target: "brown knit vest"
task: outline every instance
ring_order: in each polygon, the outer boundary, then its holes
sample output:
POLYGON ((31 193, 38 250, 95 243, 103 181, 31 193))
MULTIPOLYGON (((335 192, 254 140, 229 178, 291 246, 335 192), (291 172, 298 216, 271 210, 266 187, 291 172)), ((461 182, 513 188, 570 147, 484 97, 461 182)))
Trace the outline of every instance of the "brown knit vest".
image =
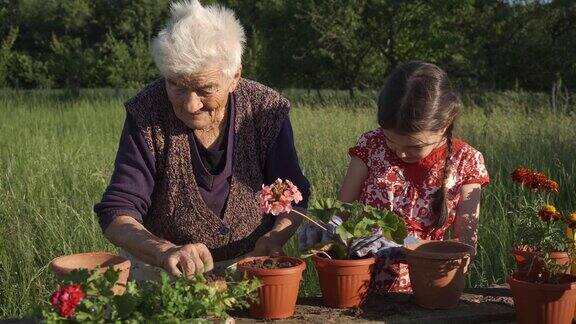
POLYGON ((190 243, 205 243, 210 250, 215 261, 233 258, 252 250, 257 239, 270 230, 274 221, 272 216, 261 214, 258 207, 257 194, 263 183, 263 170, 268 149, 275 140, 283 122, 288 115, 289 101, 273 90, 253 81, 241 79, 234 93, 236 113, 234 127, 235 132, 231 186, 223 218, 211 211, 201 197, 193 171, 189 140, 192 130, 176 117, 167 96, 164 78, 160 78, 148 85, 139 93, 125 103, 128 113, 133 116, 145 139, 148 146, 156 161, 156 171, 155 184, 150 207, 144 219, 144 226, 155 235, 180 245, 190 243), (223 225, 230 229, 229 233, 221 231, 223 225))

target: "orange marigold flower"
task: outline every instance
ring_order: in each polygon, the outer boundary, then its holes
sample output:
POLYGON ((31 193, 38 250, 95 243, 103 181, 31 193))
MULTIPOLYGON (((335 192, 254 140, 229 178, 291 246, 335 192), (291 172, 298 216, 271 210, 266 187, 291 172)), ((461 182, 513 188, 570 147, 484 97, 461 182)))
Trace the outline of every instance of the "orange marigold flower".
POLYGON ((541 189, 545 183, 549 180, 544 174, 537 172, 535 172, 531 174, 531 175, 525 183, 529 188, 534 189, 541 189))
POLYGON ((530 169, 521 167, 514 170, 512 174, 512 180, 516 182, 523 183, 527 182, 533 172, 530 169))
POLYGON ((558 193, 559 191, 559 186, 557 182, 549 179, 543 183, 542 188, 548 190, 548 191, 558 193))
POLYGON ((534 171, 530 169, 526 168, 518 168, 513 171, 512 176, 512 180, 522 184, 533 190, 547 190, 551 192, 559 192, 559 187, 558 183, 552 180, 542 173, 534 171))

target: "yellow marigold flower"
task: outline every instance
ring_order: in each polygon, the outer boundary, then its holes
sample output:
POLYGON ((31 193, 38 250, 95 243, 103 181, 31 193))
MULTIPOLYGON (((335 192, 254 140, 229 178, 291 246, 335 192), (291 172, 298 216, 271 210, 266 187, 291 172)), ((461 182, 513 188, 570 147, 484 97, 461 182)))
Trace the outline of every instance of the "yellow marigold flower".
POLYGON ((556 209, 553 205, 544 205, 538 213, 539 217, 543 220, 541 221, 547 222, 551 220, 556 221, 560 219, 561 215, 556 209))
POLYGON ((576 223, 576 211, 574 212, 572 212, 569 216, 569 220, 572 222, 576 223))
POLYGON ((552 214, 557 213, 555 206, 548 204, 543 206, 542 211, 552 214))

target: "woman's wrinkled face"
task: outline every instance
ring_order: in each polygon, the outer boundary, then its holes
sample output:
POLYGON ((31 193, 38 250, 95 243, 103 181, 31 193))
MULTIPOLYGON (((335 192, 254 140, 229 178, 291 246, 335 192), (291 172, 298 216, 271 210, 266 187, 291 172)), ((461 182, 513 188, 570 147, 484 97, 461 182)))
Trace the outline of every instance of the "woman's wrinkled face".
POLYGON ((398 157, 403 161, 407 163, 415 163, 429 155, 434 149, 444 144, 445 140, 445 130, 433 132, 427 131, 420 132, 408 135, 402 135, 390 130, 383 130, 388 147, 395 152, 398 157))
POLYGON ((191 75, 181 76, 166 79, 166 87, 169 99, 171 103, 176 116, 189 127, 196 130, 204 130, 212 128, 222 120, 228 100, 229 93, 233 92, 236 88, 240 76, 240 72, 233 78, 228 77, 219 69, 208 69, 200 73, 191 75))

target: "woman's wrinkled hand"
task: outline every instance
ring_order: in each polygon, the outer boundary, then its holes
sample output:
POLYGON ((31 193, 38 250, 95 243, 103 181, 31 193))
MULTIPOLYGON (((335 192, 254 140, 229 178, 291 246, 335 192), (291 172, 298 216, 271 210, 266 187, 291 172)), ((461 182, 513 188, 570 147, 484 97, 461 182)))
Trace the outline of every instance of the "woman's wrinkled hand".
POLYGON ((203 273, 212 270, 214 266, 211 254, 207 247, 201 243, 197 243, 195 244, 188 244, 180 246, 174 246, 166 250, 160 254, 159 261, 160 266, 166 270, 171 275, 177 277, 185 274, 187 278, 191 278, 197 273, 203 273))
POLYGON ((274 257, 281 256, 285 255, 282 245, 276 242, 269 237, 265 236, 262 237, 256 242, 254 250, 249 254, 252 256, 269 256, 274 257))

